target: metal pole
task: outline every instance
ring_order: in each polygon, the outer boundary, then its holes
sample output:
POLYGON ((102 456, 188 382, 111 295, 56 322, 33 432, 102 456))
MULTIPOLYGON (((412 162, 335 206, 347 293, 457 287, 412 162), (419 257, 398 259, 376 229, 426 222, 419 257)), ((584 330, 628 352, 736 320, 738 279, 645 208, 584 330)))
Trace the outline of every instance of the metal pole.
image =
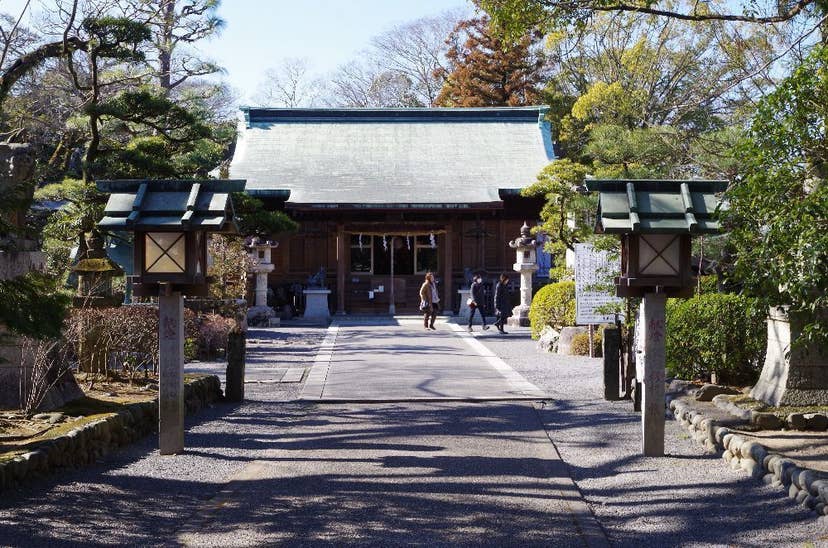
POLYGON ((390 276, 389 305, 389 314, 394 317, 395 313, 395 295, 394 272, 394 246, 395 238, 393 235, 390 242, 391 250, 390 259, 391 257, 390 266, 390 276))
POLYGON ((590 358, 594 358, 594 325, 589 323, 588 328, 588 333, 589 355, 590 358))
POLYGON ((183 375, 184 341, 184 314, 183 297, 180 292, 170 292, 159 295, 159 451, 162 456, 184 452, 184 379, 183 375))

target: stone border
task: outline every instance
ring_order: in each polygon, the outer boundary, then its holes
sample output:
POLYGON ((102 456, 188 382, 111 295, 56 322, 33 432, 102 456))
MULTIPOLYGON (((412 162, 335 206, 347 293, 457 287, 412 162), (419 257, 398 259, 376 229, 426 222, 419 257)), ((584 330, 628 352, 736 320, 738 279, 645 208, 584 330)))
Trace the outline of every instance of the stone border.
POLYGON ((339 330, 339 326, 337 322, 333 322, 327 329, 325 337, 320 345, 309 373, 308 372, 304 386, 298 400, 309 400, 313 401, 322 399, 324 389, 330 369, 330 365, 335 347, 339 330))
POLYGON ((735 470, 742 470, 755 479, 761 479, 764 483, 787 491, 788 496, 802 506, 814 510, 818 514, 828 516, 828 474, 798 466, 795 462, 777 453, 770 452, 766 447, 723 426, 719 426, 716 421, 705 417, 702 413, 690 407, 686 402, 675 399, 668 404, 676 420, 684 425, 690 432, 693 438, 713 454, 722 451, 722 458, 735 470))
MULTIPOLYGON (((90 464, 113 450, 142 438, 156 430, 158 422, 158 405, 157 400, 127 404, 120 411, 82 425, 60 436, 39 442, 35 449, 0 464, 0 491, 16 486, 27 480, 47 475, 60 469, 90 464)), ((207 376, 186 383, 184 397, 187 414, 193 414, 223 397, 218 376, 207 376)))

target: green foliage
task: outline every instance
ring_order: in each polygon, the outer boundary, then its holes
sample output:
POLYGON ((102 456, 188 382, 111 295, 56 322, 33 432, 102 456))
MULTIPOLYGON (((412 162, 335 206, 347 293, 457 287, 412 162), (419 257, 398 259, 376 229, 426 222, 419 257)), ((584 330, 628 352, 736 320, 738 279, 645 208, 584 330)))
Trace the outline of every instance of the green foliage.
MULTIPOLYGON (((570 355, 588 356, 590 355, 589 342, 589 333, 577 333, 572 339, 570 346, 570 355)), ((593 356, 598 357, 602 357, 602 336, 600 332, 596 331, 593 335, 593 356)))
POLYGON ((762 367, 767 342, 766 327, 766 312, 758 308, 752 298, 733 294, 707 293, 686 300, 670 299, 667 306, 666 353, 666 363, 669 374, 685 379, 708 378, 711 372, 717 372, 720 382, 736 384, 741 383, 749 384, 755 382, 762 367))
POLYGON ((0 321, 12 334, 41 339, 56 338, 60 336, 62 325, 70 300, 69 296, 57 290, 54 279, 37 272, 32 272, 26 275, 6 280, 0 280, 0 321))
POLYGON ((735 278, 744 284, 745 291, 759 299, 761 305, 790 305, 791 311, 803 313, 809 319, 802 333, 810 340, 828 342, 828 327, 824 316, 820 319, 819 311, 828 309, 828 197, 828 134, 828 46, 816 47, 792 75, 780 84, 777 90, 761 101, 747 137, 737 151, 742 164, 741 176, 726 193, 729 207, 722 215, 730 233, 730 242, 736 253, 735 278))
POLYGON ((593 213, 597 205, 596 197, 584 191, 583 183, 587 171, 586 167, 567 159, 563 159, 554 162, 545 167, 538 176, 536 181, 521 191, 522 196, 542 196, 547 200, 541 211, 542 226, 538 229, 546 235, 545 250, 560 257, 567 249, 574 249, 574 244, 588 239, 593 229, 584 222, 587 216, 593 213), (574 228, 569 223, 570 219, 576 220, 574 228))
POLYGON ((245 235, 256 235, 264 237, 268 237, 283 232, 295 230, 298 225, 284 213, 279 211, 266 211, 262 201, 243 192, 232 194, 233 204, 241 233, 245 235))
POLYGON ((544 327, 548 325, 559 331, 562 327, 574 325, 575 319, 575 285, 573 281, 563 281, 543 286, 534 296, 530 308, 529 315, 532 338, 537 339, 544 327))
POLYGON ((151 35, 150 30, 146 24, 126 18, 108 16, 85 19, 82 25, 84 30, 92 37, 92 43, 90 49, 94 50, 98 56, 118 60, 139 61, 144 59, 144 53, 137 48, 140 44, 150 39, 151 35))
POLYGON ((245 297, 247 285, 247 277, 251 264, 251 260, 240 239, 236 237, 228 237, 214 233, 209 240, 208 251, 212 259, 212 263, 208 270, 208 274, 216 280, 209 285, 210 297, 218 299, 237 299, 245 297))

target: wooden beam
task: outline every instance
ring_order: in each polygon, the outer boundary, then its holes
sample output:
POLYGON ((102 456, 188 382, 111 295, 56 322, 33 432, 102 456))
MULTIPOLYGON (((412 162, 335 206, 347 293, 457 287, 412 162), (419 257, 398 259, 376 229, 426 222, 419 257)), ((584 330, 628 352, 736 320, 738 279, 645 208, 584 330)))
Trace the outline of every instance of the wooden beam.
POLYGON ((443 311, 453 311, 453 286, 452 282, 453 262, 453 232, 451 224, 446 224, 445 231, 444 269, 443 296, 443 311))
POLYGON ((337 224, 337 251, 336 255, 337 273, 337 307, 336 314, 341 315, 345 315, 345 296, 346 292, 345 288, 346 280, 346 236, 343 223, 337 224))

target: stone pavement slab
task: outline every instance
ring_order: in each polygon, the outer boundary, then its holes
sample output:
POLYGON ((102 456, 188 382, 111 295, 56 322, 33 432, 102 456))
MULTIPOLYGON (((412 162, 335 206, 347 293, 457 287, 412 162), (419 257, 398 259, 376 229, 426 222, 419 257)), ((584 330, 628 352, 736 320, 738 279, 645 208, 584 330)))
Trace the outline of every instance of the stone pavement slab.
POLYGON ((425 330, 417 320, 410 322, 398 322, 379 325, 344 324, 336 323, 331 326, 318 354, 301 399, 328 401, 384 401, 538 399, 545 397, 544 393, 521 376, 468 333, 453 325, 439 323, 437 331, 425 330))
POLYGON ((248 465, 179 532, 177 541, 190 546, 316 545, 533 546, 605 546, 603 531, 589 512, 529 402, 476 403, 435 403, 326 405, 314 407, 305 420, 266 441, 273 448, 248 465))

